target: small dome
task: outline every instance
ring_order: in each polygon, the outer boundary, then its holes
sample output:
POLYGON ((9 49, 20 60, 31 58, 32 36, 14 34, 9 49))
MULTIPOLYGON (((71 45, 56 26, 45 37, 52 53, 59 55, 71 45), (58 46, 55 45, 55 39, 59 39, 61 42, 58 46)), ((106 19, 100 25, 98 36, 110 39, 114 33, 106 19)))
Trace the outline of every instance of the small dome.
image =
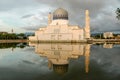
POLYGON ((56 9, 53 13, 53 20, 58 19, 64 19, 68 20, 68 12, 62 8, 60 8, 56 9))

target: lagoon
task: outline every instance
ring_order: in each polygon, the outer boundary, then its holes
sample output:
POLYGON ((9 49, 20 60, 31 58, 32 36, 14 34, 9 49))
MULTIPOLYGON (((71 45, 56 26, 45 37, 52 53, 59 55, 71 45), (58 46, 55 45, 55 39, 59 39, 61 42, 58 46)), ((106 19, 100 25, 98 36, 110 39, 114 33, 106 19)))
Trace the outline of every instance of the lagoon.
POLYGON ((120 58, 120 45, 118 44, 79 44, 75 44, 63 43, 65 44, 59 43, 43 43, 39 44, 31 43, 1 43, 0 46, 0 80, 120 80, 120 62, 119 64, 120 58))

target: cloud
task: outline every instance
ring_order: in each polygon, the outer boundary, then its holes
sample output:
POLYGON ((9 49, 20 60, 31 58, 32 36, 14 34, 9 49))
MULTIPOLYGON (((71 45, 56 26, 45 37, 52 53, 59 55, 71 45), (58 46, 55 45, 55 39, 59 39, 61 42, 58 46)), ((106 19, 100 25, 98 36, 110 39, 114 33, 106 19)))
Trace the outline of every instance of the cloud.
POLYGON ((20 18, 24 18, 22 19, 27 18, 28 18, 34 15, 32 14, 27 14, 29 15, 25 15, 20 18))
POLYGON ((14 9, 23 8, 34 6, 38 3, 34 2, 34 0, 0 0, 0 11, 6 11, 14 9), (32 4, 32 5, 31 6, 31 4, 32 4))
POLYGON ((10 31, 10 28, 4 21, 0 20, 0 30, 4 32, 4 31, 8 30, 6 31, 10 31))
POLYGON ((12 28, 13 29, 15 33, 20 33, 22 32, 20 31, 25 32, 25 30, 19 27, 15 27, 11 25, 7 24, 7 23, 0 19, 0 31, 7 32, 11 32, 12 28))
POLYGON ((40 26, 36 26, 38 25, 34 26, 27 26, 21 27, 24 29, 30 31, 37 31, 35 30, 39 29, 40 26))
POLYGON ((41 4, 43 4, 47 5, 54 8, 53 9, 52 11, 54 11, 56 8, 61 7, 65 8, 69 13, 69 17, 71 24, 77 24, 83 27, 84 27, 85 23, 85 14, 84 14, 86 9, 88 9, 90 12, 91 22, 91 24, 92 32, 93 30, 97 32, 97 31, 101 32, 108 31, 118 31, 120 30, 119 26, 120 24, 119 24, 120 22, 117 21, 115 11, 118 6, 119 8, 119 2, 116 0, 112 0, 108 2, 109 1, 99 0, 74 0, 76 1, 72 0, 51 0, 53 1, 47 0, 35 0, 37 1, 41 4))
POLYGON ((34 31, 40 28, 41 27, 45 26, 46 24, 47 26, 47 22, 46 19, 47 21, 46 17, 41 17, 41 15, 31 15, 23 18, 22 16, 23 22, 27 23, 26 24, 26 26, 22 27, 23 29, 27 30, 34 31))
MULTIPOLYGON (((90 12, 91 22, 91 27, 92 31, 111 31, 115 31, 120 30, 119 26, 120 24, 120 22, 118 21, 117 21, 115 12, 118 7, 120 7, 119 4, 120 4, 120 0, 112 0, 108 1, 100 0, 9 0, 11 1, 5 0, 1 0, 0 3, 0 18, 6 16, 6 13, 9 13, 11 15, 16 15, 11 17, 18 17, 15 21, 21 25, 24 30, 26 25, 26 29, 30 28, 31 29, 29 26, 34 25, 32 28, 34 28, 36 31, 36 27, 37 29, 39 24, 39 26, 47 25, 47 16, 49 12, 53 12, 56 9, 60 7, 64 8, 65 9, 69 12, 69 20, 70 24, 81 25, 79 26, 84 27, 85 25, 85 11, 87 8, 90 12), (20 24, 24 24, 23 26, 20 24), (19 22, 18 20, 19 17, 19 22)), ((10 24, 14 24, 16 23, 12 23, 10 24)), ((18 25, 20 28, 19 24, 18 25)))

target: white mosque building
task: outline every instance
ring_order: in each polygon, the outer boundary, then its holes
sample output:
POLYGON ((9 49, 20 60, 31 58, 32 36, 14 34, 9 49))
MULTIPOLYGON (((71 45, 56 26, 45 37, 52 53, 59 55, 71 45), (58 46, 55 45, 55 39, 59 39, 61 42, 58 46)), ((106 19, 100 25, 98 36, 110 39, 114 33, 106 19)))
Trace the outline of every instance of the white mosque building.
POLYGON ((88 38, 89 39, 90 37, 90 21, 89 12, 87 9, 85 13, 86 15, 85 23, 85 27, 83 28, 79 26, 75 25, 69 25, 69 21, 68 12, 62 8, 60 8, 56 9, 53 13, 49 13, 48 16, 48 26, 44 27, 40 27, 36 32, 35 30, 35 36, 31 36, 29 37, 29 41, 34 42, 86 42, 88 38))

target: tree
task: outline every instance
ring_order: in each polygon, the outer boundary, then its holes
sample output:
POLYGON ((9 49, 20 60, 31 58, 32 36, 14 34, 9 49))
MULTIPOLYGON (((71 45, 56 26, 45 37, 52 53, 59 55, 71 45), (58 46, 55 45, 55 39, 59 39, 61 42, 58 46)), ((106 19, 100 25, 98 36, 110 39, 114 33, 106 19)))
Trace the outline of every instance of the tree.
POLYGON ((120 8, 117 8, 116 13, 117 15, 116 17, 119 21, 120 19, 120 8))
POLYGON ((19 39, 27 39, 26 35, 23 33, 21 33, 17 35, 19 39))
POLYGON ((21 33, 17 35, 20 36, 24 37, 26 35, 24 33, 21 33))

